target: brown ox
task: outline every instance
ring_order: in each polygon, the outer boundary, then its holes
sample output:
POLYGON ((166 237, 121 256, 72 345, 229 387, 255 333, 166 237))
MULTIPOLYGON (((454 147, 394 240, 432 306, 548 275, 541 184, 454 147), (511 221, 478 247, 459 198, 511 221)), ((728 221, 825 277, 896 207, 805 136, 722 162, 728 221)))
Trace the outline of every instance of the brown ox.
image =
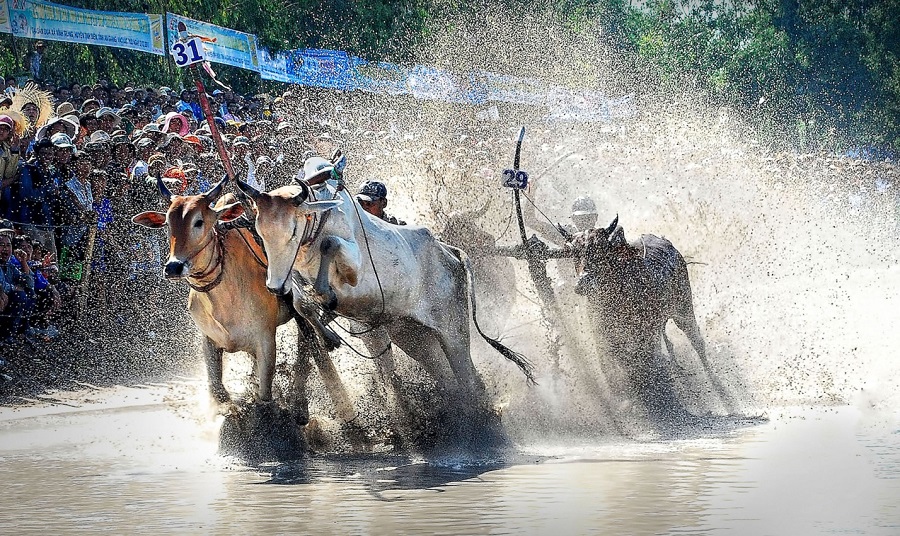
POLYGON ((223 352, 247 352, 253 356, 258 383, 255 395, 260 402, 269 402, 272 397, 272 384, 276 360, 275 332, 277 327, 296 317, 299 332, 298 351, 294 388, 300 401, 300 419, 308 417, 306 382, 310 369, 308 354, 313 354, 324 383, 342 418, 353 419, 355 413, 332 362, 325 349, 326 342, 315 338, 326 332, 314 330, 310 324, 319 319, 298 317, 290 304, 267 291, 265 286, 266 266, 264 253, 247 229, 224 229, 222 224, 233 221, 243 213, 242 207, 230 193, 212 205, 222 192, 225 179, 204 194, 189 196, 173 196, 159 178, 156 185, 169 205, 166 213, 149 211, 136 215, 132 222, 154 229, 169 226, 169 256, 163 271, 168 279, 185 279, 191 287, 188 299, 189 313, 203 336, 202 351, 206 362, 211 395, 220 403, 230 402, 230 396, 223 384, 222 363, 223 352))

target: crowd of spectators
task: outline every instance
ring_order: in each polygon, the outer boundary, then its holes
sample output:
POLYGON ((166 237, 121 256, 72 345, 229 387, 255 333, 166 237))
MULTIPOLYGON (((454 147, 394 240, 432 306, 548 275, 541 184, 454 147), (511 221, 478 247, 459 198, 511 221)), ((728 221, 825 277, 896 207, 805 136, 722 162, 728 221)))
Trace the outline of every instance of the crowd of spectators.
MULTIPOLYGON (((143 87, 133 83, 121 88, 102 80, 92 85, 40 83, 30 80, 20 84, 8 76, 0 87, 0 235, 0 344, 40 344, 58 336, 59 326, 77 316, 75 304, 79 292, 104 295, 109 302, 117 300, 108 289, 139 274, 159 274, 161 236, 138 230, 129 220, 137 212, 159 208, 158 177, 175 195, 204 192, 225 173, 195 89, 174 90, 168 87, 143 87), (87 271, 91 271, 92 289, 80 288, 87 271)), ((243 96, 222 87, 208 94, 215 122, 237 174, 258 188, 270 187, 260 177, 293 177, 317 141, 277 113, 289 93, 272 100, 267 95, 243 96)))

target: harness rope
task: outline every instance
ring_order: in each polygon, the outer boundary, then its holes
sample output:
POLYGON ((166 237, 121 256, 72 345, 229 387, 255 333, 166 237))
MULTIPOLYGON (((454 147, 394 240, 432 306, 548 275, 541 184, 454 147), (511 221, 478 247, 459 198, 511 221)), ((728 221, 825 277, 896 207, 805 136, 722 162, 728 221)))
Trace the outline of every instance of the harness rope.
POLYGON ((186 260, 191 260, 208 247, 215 240, 217 247, 217 255, 207 266, 201 273, 190 273, 187 277, 187 283, 194 291, 202 293, 208 293, 220 284, 224 276, 224 261, 225 251, 224 238, 228 231, 221 230, 215 226, 214 233, 206 243, 186 260), (199 281, 211 275, 218 268, 219 274, 210 282, 206 284, 194 284, 191 280, 199 281))

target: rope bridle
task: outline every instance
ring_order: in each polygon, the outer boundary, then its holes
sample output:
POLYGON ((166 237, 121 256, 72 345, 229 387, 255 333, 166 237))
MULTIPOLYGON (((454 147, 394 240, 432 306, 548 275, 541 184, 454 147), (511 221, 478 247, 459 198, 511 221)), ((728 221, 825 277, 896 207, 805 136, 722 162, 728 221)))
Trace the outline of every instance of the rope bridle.
POLYGON ((215 227, 214 232, 206 242, 197 251, 187 258, 188 261, 196 257, 212 243, 215 241, 217 248, 216 254, 202 271, 189 273, 186 279, 189 286, 195 291, 201 293, 208 293, 220 284, 224 276, 224 267, 225 249, 224 238, 228 231, 215 227), (212 281, 204 284, 200 282, 212 274, 218 270, 218 273, 212 281), (191 281, 197 281, 197 284, 191 281))

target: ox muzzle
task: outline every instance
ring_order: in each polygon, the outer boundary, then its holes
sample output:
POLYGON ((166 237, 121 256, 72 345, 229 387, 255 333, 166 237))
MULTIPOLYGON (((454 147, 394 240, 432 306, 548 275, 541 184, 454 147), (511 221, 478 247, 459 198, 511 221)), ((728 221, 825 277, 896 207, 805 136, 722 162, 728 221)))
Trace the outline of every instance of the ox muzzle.
POLYGON ((167 279, 181 279, 187 276, 187 267, 185 262, 173 259, 167 262, 164 266, 164 274, 167 279))
POLYGON ((289 293, 289 289, 287 285, 283 284, 275 289, 267 284, 266 287, 269 292, 277 296, 284 296, 289 293))

